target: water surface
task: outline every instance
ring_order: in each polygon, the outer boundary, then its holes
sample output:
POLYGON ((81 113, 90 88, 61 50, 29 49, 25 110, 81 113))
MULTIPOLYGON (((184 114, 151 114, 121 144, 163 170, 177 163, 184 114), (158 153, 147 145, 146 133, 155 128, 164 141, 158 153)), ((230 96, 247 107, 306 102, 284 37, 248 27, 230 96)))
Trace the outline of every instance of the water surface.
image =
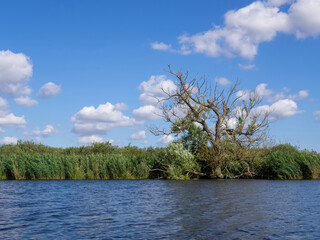
POLYGON ((137 181, 125 180, 123 181, 0 181, 0 239, 155 239, 320 239, 320 206, 319 202, 320 194, 320 181, 276 181, 254 180, 180 181, 167 181, 153 180, 137 181))

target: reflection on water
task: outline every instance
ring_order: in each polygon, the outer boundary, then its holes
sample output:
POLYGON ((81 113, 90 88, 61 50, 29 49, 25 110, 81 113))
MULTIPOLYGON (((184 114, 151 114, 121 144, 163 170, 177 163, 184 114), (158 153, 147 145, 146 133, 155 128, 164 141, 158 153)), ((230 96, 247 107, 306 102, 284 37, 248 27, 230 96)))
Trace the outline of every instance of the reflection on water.
POLYGON ((319 203, 320 191, 319 181, 280 181, 246 180, 192 181, 173 181, 148 180, 144 181, 0 181, 0 239, 112 239, 116 238, 133 239, 305 239, 320 239, 320 207, 319 203))

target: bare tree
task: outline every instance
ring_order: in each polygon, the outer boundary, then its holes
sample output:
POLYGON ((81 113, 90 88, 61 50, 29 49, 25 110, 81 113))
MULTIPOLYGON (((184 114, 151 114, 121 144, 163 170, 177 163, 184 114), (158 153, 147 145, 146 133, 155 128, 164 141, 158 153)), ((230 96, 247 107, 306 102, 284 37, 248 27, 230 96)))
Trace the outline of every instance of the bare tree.
POLYGON ((238 80, 229 90, 219 90, 217 84, 213 88, 206 77, 197 77, 189 78, 189 73, 180 71, 174 72, 169 65, 168 71, 176 80, 176 89, 162 89, 166 97, 158 100, 160 104, 162 112, 162 117, 171 125, 169 129, 152 128, 151 132, 156 135, 166 135, 173 134, 178 135, 187 129, 190 124, 195 123, 201 127, 208 139, 208 146, 205 146, 209 152, 204 155, 209 166, 211 166, 212 174, 218 177, 222 177, 221 169, 225 148, 225 143, 229 143, 242 148, 250 148, 257 145, 262 141, 269 124, 268 120, 269 112, 259 111, 258 105, 262 99, 253 92, 243 94, 239 94, 238 89, 239 84, 238 80))

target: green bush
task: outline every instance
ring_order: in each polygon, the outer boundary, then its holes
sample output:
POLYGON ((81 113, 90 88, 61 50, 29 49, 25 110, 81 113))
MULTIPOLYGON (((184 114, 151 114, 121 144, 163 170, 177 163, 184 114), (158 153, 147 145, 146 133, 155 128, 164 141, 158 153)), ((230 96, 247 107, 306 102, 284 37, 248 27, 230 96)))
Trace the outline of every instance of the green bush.
POLYGON ((319 177, 320 167, 320 159, 319 154, 314 152, 302 151, 298 151, 297 148, 287 144, 283 145, 279 145, 270 149, 270 154, 267 155, 262 163, 260 174, 261 178, 276 179, 311 179, 319 177))
POLYGON ((168 178, 171 179, 189 179, 191 175, 192 177, 193 172, 198 172, 200 171, 200 167, 192 153, 188 150, 185 150, 183 144, 179 142, 175 143, 170 143, 167 148, 166 151, 165 157, 166 161, 165 164, 167 167, 168 178))
POLYGON ((279 151, 280 152, 275 152, 268 155, 262 165, 261 173, 264 178, 273 179, 297 179, 302 178, 302 172, 299 164, 297 160, 300 156, 299 157, 299 153, 294 152, 294 153, 283 152, 279 151))

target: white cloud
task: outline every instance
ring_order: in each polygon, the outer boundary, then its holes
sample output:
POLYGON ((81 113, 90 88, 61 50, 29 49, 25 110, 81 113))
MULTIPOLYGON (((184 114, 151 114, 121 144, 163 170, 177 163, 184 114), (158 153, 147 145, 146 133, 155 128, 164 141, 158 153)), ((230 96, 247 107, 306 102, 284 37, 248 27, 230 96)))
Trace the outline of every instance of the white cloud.
POLYGON ((181 46, 180 50, 173 49, 171 45, 166 44, 162 42, 154 42, 152 43, 151 44, 151 48, 155 50, 164 51, 175 53, 179 53, 183 55, 187 55, 191 53, 192 51, 186 47, 185 46, 181 46))
POLYGON ((251 92, 252 91, 246 90, 239 90, 238 92, 237 90, 236 97, 239 98, 241 100, 249 100, 249 99, 251 92))
POLYGON ((302 90, 298 92, 298 94, 293 95, 289 95, 288 98, 294 100, 302 100, 308 97, 309 95, 308 91, 306 90, 302 90))
POLYGON ((115 142, 114 140, 106 138, 104 138, 94 135, 90 136, 86 136, 80 137, 78 138, 78 142, 79 144, 88 145, 95 143, 99 143, 106 142, 112 143, 111 144, 115 142))
POLYGON ((38 103, 36 100, 32 99, 28 96, 20 96, 22 97, 15 98, 14 101, 19 105, 29 107, 39 104, 38 103))
POLYGON ((139 90, 143 91, 139 98, 143 105, 156 105, 158 104, 158 100, 163 100, 166 96, 166 95, 163 91, 163 90, 171 93, 173 91, 177 88, 175 84, 172 80, 167 79, 165 75, 159 75, 155 76, 151 76, 149 80, 147 81, 143 81, 139 86, 139 90))
POLYGON ((305 38, 309 36, 317 37, 320 33, 320 0, 298 0, 293 4, 292 4, 289 10, 289 15, 292 27, 292 31, 295 33, 297 38, 305 38))
POLYGON ((15 137, 4 137, 1 141, 0 139, 0 143, 3 144, 13 144, 13 145, 17 144, 18 139, 15 137))
POLYGON ((46 125, 44 129, 41 133, 43 137, 47 137, 56 133, 57 133, 57 130, 51 125, 46 125))
POLYGON ((256 69, 256 66, 253 64, 249 64, 245 65, 241 64, 238 64, 238 65, 241 69, 248 70, 256 69))
POLYGON ((26 85, 32 75, 32 64, 30 58, 22 53, 14 53, 9 50, 5 51, 0 51, 0 93, 6 96, 13 97, 17 97, 23 95, 30 95, 31 89, 26 85))
POLYGON ((55 129, 54 126, 53 126, 49 124, 48 126, 47 124, 43 130, 36 129, 30 132, 26 131, 25 131, 22 133, 26 136, 38 136, 38 138, 41 134, 42 137, 48 137, 50 136, 58 133, 58 130, 55 129))
POLYGON ((293 116, 294 115, 301 113, 303 111, 299 111, 298 108, 297 104, 293 100, 287 99, 283 99, 274 103, 270 106, 271 105, 265 105, 258 107, 257 107, 256 111, 261 112, 271 112, 270 116, 270 120, 278 120, 293 116))
MULTIPOLYGON (((224 126, 230 129, 235 129, 237 127, 237 123, 238 123, 236 118, 233 117, 229 119, 224 123, 224 126)), ((237 115, 237 109, 235 109, 235 115, 237 115)), ((214 129, 215 125, 213 128, 215 131, 215 127, 214 129)))
POLYGON ((72 132, 85 136, 99 134, 104 134, 109 131, 116 128, 120 128, 130 126, 137 123, 135 121, 127 116, 123 115, 121 111, 117 110, 115 106, 108 102, 105 104, 101 104, 96 108, 93 106, 83 108, 71 118, 74 124, 72 132))
POLYGON ((61 86, 57 85, 56 84, 52 82, 47 82, 49 83, 44 84, 40 89, 38 93, 38 97, 41 98, 47 98, 52 97, 56 95, 61 92, 61 86))
POLYGON ((133 115, 134 119, 140 122, 151 121, 157 120, 161 119, 161 111, 156 107, 152 105, 146 105, 134 110, 133 111, 133 115))
POLYGON ((253 92, 249 90, 240 90, 236 93, 236 97, 240 97, 241 100, 249 100, 250 96, 257 96, 263 99, 265 99, 269 102, 274 102, 282 99, 286 96, 282 93, 275 93, 274 91, 267 88, 268 85, 264 83, 260 83, 262 84, 258 84, 256 88, 253 92))
POLYGON ((78 142, 81 144, 86 144, 99 143, 104 142, 103 139, 103 138, 93 135, 92 136, 88 136, 80 137, 78 138, 78 142))
POLYGON ((168 144, 174 140, 174 137, 171 135, 165 135, 161 137, 157 142, 157 144, 161 145, 165 145, 168 144))
POLYGON ((173 51, 172 47, 170 46, 172 45, 168 45, 162 42, 154 42, 152 43, 151 44, 151 48, 155 50, 168 51, 173 51))
POLYGON ((121 111, 125 111, 129 109, 129 107, 124 103, 117 103, 115 106, 115 110, 121 111))
POLYGON ((190 36, 186 35, 181 36, 179 42, 183 47, 187 48, 196 53, 202 53, 212 57, 217 57, 223 55, 229 57, 233 57, 238 55, 251 60, 257 53, 259 44, 262 42, 267 42, 272 40, 279 31, 286 32, 289 24, 287 14, 280 12, 279 8, 266 5, 264 2, 256 1, 247 6, 236 11, 236 10, 229 11, 224 15, 225 23, 225 27, 214 26, 215 28, 204 33, 201 33, 190 36))
POLYGON ((25 127, 26 123, 24 116, 19 117, 14 115, 12 112, 11 114, 8 108, 8 104, 6 100, 0 97, 0 133, 2 133, 5 131, 1 128, 6 127, 10 127, 14 126, 19 127, 25 127))
MULTIPOLYGON (((257 53, 260 43, 272 41, 279 33, 286 34, 294 34, 297 38, 316 37, 320 34, 320 0, 298 0, 294 1, 286 0, 270 0, 268 1, 255 1, 248 5, 237 10, 228 11, 224 16, 224 26, 214 26, 214 28, 202 33, 198 33, 190 36, 186 34, 179 37, 180 50, 169 50, 185 54, 196 53, 201 53, 213 57, 225 56, 230 57, 240 56, 249 59, 253 59, 257 53), (281 11, 279 7, 285 4, 290 4, 287 12, 281 11)), ((158 46, 157 50, 163 50, 168 51, 170 45, 158 46)), ((251 69, 251 65, 250 67, 243 69, 251 69)))
POLYGON ((224 86, 232 84, 231 83, 231 81, 226 78, 220 77, 219 78, 215 78, 215 82, 220 85, 224 86))
POLYGON ((24 116, 18 117, 13 114, 14 113, 7 114, 2 112, 0 115, 0 127, 6 127, 13 126, 24 127, 26 123, 24 116))
POLYGON ((145 140, 146 138, 146 132, 142 130, 143 131, 140 131, 133 133, 130 137, 131 140, 145 140))
POLYGON ((257 86, 255 90, 255 92, 259 97, 263 98, 269 96, 273 93, 273 91, 269 89, 267 89, 267 84, 263 83, 262 83, 258 85, 257 86))

